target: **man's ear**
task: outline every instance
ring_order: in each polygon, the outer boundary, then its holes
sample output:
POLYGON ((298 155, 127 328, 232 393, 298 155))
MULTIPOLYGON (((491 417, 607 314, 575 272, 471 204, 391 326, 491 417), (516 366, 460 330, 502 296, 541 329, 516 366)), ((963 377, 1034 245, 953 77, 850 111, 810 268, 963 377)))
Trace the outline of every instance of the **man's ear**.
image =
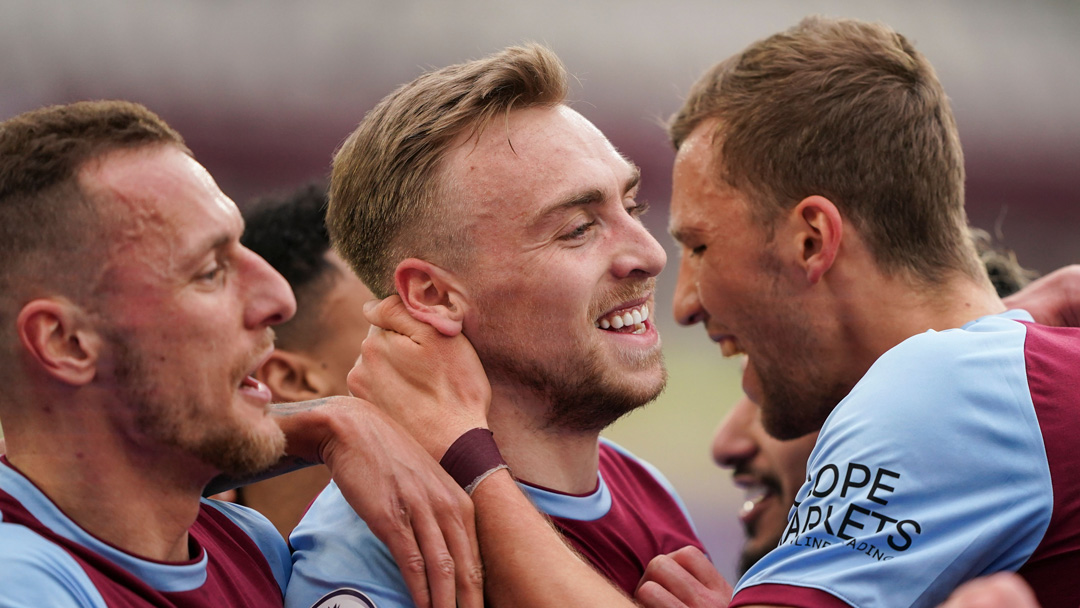
POLYGON ((828 198, 815 195, 803 199, 793 210, 791 216, 796 225, 795 233, 796 245, 800 252, 799 261, 806 274, 807 281, 812 284, 816 284, 833 265, 839 252, 843 229, 843 221, 837 207, 828 198))
POLYGON ((95 377, 103 339, 89 324, 84 311, 73 303, 63 298, 41 298, 30 301, 21 309, 16 321, 17 330, 21 343, 45 373, 62 382, 75 386, 81 386, 90 383, 95 377))
POLYGON ((439 332, 447 336, 454 336, 461 332, 465 311, 466 299, 463 287, 458 279, 453 273, 425 261, 414 258, 408 258, 399 263, 395 271, 395 284, 397 291, 410 315, 414 318, 435 327, 439 332))
POLYGON ((302 354, 275 349, 268 359, 257 369, 254 375, 256 379, 264 383, 272 391, 274 402, 293 402, 310 400, 326 396, 323 392, 322 379, 314 371, 310 360, 302 354))

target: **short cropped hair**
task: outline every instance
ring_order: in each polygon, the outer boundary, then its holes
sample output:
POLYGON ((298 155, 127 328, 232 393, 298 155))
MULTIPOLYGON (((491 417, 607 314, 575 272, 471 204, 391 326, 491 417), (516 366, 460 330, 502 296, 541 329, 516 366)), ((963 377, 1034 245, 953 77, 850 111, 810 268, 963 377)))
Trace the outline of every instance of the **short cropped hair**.
POLYGON ((957 270, 982 281, 983 273, 965 235, 963 154, 949 102, 930 62, 901 35, 882 24, 810 17, 792 28, 754 43, 740 53, 714 66, 695 84, 681 109, 670 119, 669 134, 676 149, 703 122, 717 118, 713 163, 717 184, 746 194, 754 217, 766 227, 770 236, 777 218, 807 196, 821 195, 833 201, 866 241, 878 266, 887 273, 902 271, 934 285, 957 270))
POLYGON ((84 297, 94 288, 91 269, 103 262, 104 244, 98 236, 104 232, 102 210, 80 186, 78 176, 83 167, 111 152, 157 145, 174 145, 190 154, 180 135, 156 115, 141 105, 123 101, 86 101, 65 105, 46 107, 24 113, 0 123, 0 339, 6 348, 10 345, 15 316, 28 299, 49 291, 61 290, 69 296, 84 297))
POLYGON ((455 228, 451 176, 442 175, 443 160, 462 136, 478 136, 494 119, 515 109, 560 104, 565 98, 568 86, 565 68, 554 53, 539 45, 511 47, 485 58, 428 72, 394 91, 373 108, 335 154, 331 182, 328 224, 334 247, 378 298, 394 293, 394 269, 406 257, 419 257, 447 265, 460 264, 465 252, 455 228))
POLYGON ((322 309, 320 302, 339 277, 339 271, 328 260, 326 256, 330 249, 330 241, 325 222, 326 202, 326 182, 312 182, 286 194, 263 196, 244 208, 245 230, 240 242, 262 257, 285 278, 294 292, 297 303, 297 313, 289 320, 275 327, 278 346, 288 349, 301 349, 311 346, 320 336, 312 327, 322 309))

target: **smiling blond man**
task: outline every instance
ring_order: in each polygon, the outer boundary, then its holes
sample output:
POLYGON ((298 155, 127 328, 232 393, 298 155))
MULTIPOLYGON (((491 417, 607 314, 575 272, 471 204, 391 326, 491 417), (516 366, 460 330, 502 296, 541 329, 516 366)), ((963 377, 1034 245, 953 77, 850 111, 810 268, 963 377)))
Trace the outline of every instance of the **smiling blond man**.
MULTIPOLYGON (((598 440, 599 432, 622 415, 654 399, 665 383, 659 336, 653 322, 655 277, 666 263, 665 252, 639 221, 645 206, 636 199, 640 174, 589 121, 565 104, 566 74, 556 56, 540 46, 510 48, 487 58, 431 72, 398 89, 371 111, 335 156, 328 220, 336 248, 378 297, 398 293, 411 314, 448 335, 465 335, 475 346, 491 387, 489 431, 471 431, 465 451, 445 449, 465 431, 451 406, 431 429, 447 441, 427 443, 432 456, 446 462, 492 452, 491 436, 526 493, 588 561, 629 595, 652 556, 689 545, 702 547, 673 490, 655 470, 612 443, 598 440)), ((327 605, 357 597, 350 587, 361 590, 377 607, 407 605, 408 599, 388 571, 385 556, 333 485, 316 501, 293 535, 295 572, 286 602, 291 606, 327 605)), ((483 460, 465 463, 460 482, 472 490, 501 463, 483 460)), ((395 387, 378 383, 350 387, 373 401, 394 398, 395 387)))

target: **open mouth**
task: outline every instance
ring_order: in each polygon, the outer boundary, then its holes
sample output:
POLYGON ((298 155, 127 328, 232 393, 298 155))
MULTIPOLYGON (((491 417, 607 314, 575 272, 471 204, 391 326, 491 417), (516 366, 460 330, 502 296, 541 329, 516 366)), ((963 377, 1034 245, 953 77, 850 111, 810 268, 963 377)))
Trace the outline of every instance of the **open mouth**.
POLYGON ((272 394, 268 386, 255 378, 255 374, 261 366, 270 356, 273 351, 271 348, 248 372, 238 383, 237 388, 242 392, 255 397, 259 400, 268 403, 272 400, 272 394))
POLYGON ((745 500, 739 512, 739 519, 745 522, 756 518, 760 513, 760 508, 763 502, 774 495, 773 489, 763 484, 754 484, 746 487, 745 500))
POLYGON ((740 521, 749 528, 753 528, 764 513, 778 506, 781 494, 779 483, 770 476, 760 476, 756 474, 741 474, 735 476, 734 481, 736 485, 745 491, 745 498, 738 514, 740 521))
POLYGON ((640 334, 647 330, 647 324, 650 314, 648 303, 644 303, 639 305, 610 312, 604 315, 595 321, 595 326, 600 329, 619 333, 640 334))
POLYGON ((239 389, 243 392, 256 397, 259 400, 268 403, 272 400, 271 392, 267 386, 252 376, 247 376, 239 383, 239 389))

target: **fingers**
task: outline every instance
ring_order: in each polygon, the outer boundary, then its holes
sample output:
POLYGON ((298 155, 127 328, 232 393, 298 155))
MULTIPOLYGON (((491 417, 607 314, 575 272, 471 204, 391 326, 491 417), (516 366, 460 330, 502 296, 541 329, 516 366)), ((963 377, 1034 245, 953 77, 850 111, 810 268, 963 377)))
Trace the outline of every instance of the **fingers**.
POLYGON ((644 601, 640 594, 645 594, 657 606, 724 607, 730 603, 732 588, 715 569, 704 554, 695 547, 686 547, 671 554, 658 556, 650 561, 635 596, 644 601), (663 593, 653 587, 663 588, 663 593), (672 603, 669 595, 678 603, 672 603))
POLYGON ((646 608, 684 608, 685 604, 680 601, 673 595, 656 582, 649 581, 641 583, 635 593, 635 600, 646 608))
POLYGON ((447 543, 456 565, 456 578, 458 606, 462 608, 484 608, 483 591, 483 568, 480 555, 471 500, 462 492, 463 501, 459 508, 464 517, 462 527, 444 527, 447 543))
POLYGON ((483 578, 478 546, 476 539, 471 500, 455 485, 453 489, 457 501, 432 501, 433 513, 424 513, 424 518, 414 518, 413 525, 423 553, 427 572, 427 583, 436 608, 452 608, 456 605, 465 608, 483 608, 483 578))
POLYGON ((425 331, 431 331, 431 326, 415 319, 409 313, 401 299, 398 295, 392 295, 380 301, 367 302, 364 307, 364 315, 372 327, 372 331, 376 327, 395 332, 411 338, 425 331))
POLYGON ((431 513, 425 513, 419 518, 414 518, 413 524, 423 557, 422 562, 427 585, 434 608, 454 608, 456 602, 455 583, 455 562, 448 549, 443 532, 434 521, 431 513))
POLYGON ((430 606, 434 608, 483 608, 483 586, 482 569, 472 516, 471 502, 455 487, 464 498, 454 504, 449 501, 432 500, 430 506, 434 508, 415 511, 409 516, 409 526, 398 537, 402 553, 400 560, 396 548, 389 546, 417 606, 430 606))
POLYGON ((389 529, 378 525, 377 521, 368 521, 369 525, 378 538, 383 541, 401 572, 403 580, 418 608, 432 608, 432 597, 428 585, 424 556, 414 532, 408 510, 401 502, 395 500, 393 506, 393 515, 389 529))
POLYGON ((671 558, 679 564, 695 579, 710 589, 726 593, 728 601, 730 599, 733 589, 717 570, 706 555, 696 547, 688 546, 669 554, 671 558))

